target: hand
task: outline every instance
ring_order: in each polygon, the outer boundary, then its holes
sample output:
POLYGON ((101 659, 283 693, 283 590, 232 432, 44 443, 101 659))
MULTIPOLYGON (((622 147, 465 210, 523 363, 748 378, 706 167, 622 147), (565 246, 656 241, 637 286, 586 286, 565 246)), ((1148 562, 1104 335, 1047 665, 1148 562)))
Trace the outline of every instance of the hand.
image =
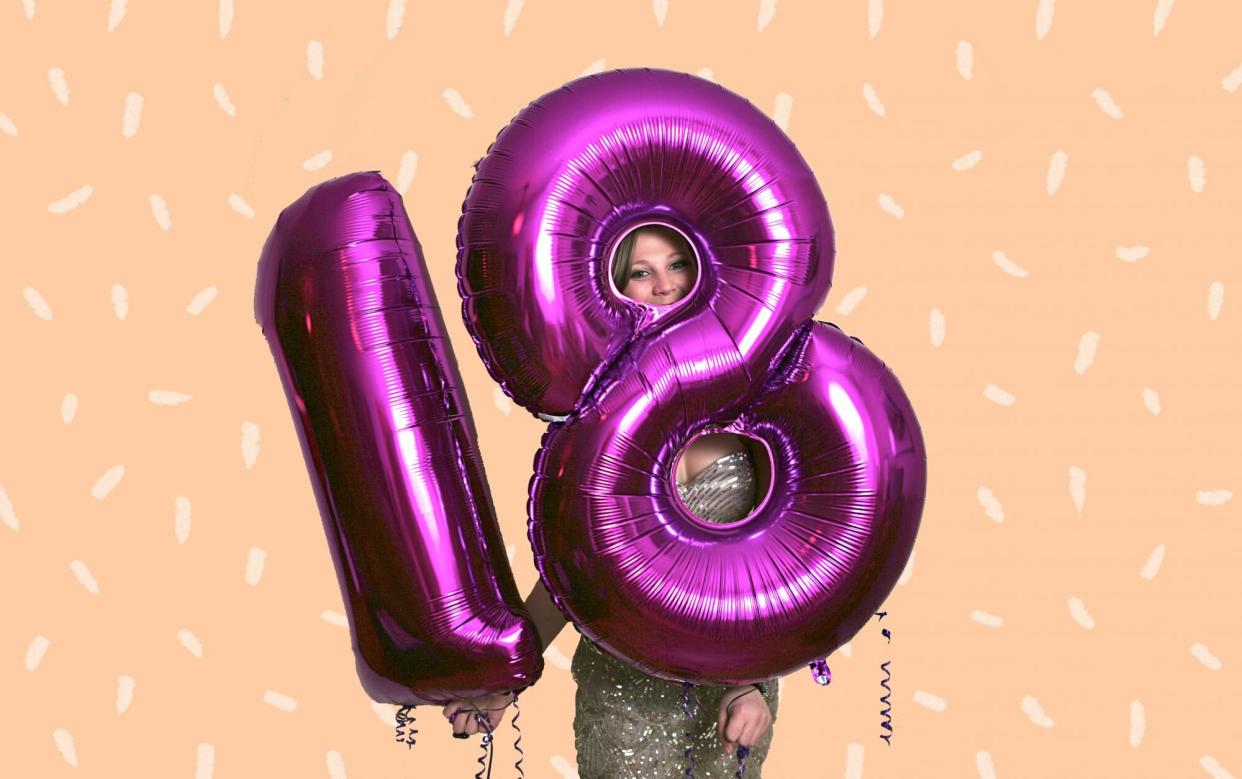
POLYGON ((773 718, 770 708, 758 689, 752 686, 729 688, 722 697, 718 717, 718 734, 728 754, 733 754, 737 745, 751 747, 759 741, 773 724, 773 718))
POLYGON ((444 707, 443 713, 452 726, 454 737, 463 738, 483 730, 490 732, 496 729, 503 720, 505 710, 512 701, 514 695, 506 692, 469 699, 452 701, 444 707), (480 720, 480 714, 486 718, 486 727, 480 720))

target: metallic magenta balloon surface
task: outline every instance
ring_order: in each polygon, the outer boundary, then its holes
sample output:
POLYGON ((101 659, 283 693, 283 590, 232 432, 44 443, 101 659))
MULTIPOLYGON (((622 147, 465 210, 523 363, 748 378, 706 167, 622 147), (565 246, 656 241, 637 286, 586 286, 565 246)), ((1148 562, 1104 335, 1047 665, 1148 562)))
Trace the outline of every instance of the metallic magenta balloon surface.
POLYGON ((619 70, 581 78, 534 101, 503 129, 479 165, 464 204, 458 232, 458 274, 465 322, 489 371, 515 401, 535 413, 566 415, 635 338, 696 317, 696 325, 681 336, 694 341, 700 331, 736 340, 730 354, 701 352, 695 359, 730 359, 735 387, 724 390, 721 377, 713 377, 717 403, 751 392, 751 377, 761 377, 799 325, 805 323, 823 303, 830 284, 833 264, 833 234, 823 194, 800 152, 772 120, 743 98, 711 82, 687 74, 658 70, 619 70), (679 229, 697 250, 701 269, 696 289, 687 299, 668 308, 626 300, 613 288, 608 266, 614 246, 632 227, 656 221, 679 229))
POLYGON ((536 681, 543 667, 538 637, 523 609, 508 564, 482 466, 474 424, 420 247, 398 195, 378 173, 357 173, 319 184, 282 212, 262 252, 254 309, 272 350, 295 421, 348 612, 359 675, 365 689, 376 701, 406 704, 434 702, 524 687, 536 681))

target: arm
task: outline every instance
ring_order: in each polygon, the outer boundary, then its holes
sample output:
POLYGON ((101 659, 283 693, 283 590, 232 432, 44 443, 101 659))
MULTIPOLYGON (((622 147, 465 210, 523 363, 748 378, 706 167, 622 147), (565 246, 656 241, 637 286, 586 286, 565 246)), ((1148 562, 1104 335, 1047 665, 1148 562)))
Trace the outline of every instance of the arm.
POLYGON ((536 627, 543 650, 547 649, 567 624, 567 620, 553 602, 541 580, 537 580, 525 600, 524 604, 536 627))

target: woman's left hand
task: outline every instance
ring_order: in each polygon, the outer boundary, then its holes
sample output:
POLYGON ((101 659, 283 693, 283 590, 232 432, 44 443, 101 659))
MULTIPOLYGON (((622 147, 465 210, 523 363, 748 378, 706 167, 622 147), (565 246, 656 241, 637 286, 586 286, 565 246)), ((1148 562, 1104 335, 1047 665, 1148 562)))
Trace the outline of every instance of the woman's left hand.
POLYGON ((766 701, 755 686, 730 687, 721 698, 718 720, 718 734, 728 754, 733 754, 735 747, 739 745, 751 747, 761 739, 773 723, 773 717, 766 701))

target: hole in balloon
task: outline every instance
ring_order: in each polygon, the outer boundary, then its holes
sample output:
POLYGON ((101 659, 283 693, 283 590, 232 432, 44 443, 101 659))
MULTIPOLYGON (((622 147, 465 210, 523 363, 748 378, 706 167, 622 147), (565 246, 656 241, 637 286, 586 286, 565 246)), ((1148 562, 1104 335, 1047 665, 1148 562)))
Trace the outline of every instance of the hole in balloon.
POLYGON ((682 231, 665 223, 649 222, 636 226, 625 233, 617 242, 611 256, 610 269, 610 285, 615 295, 638 302, 659 307, 669 306, 689 297, 697 287, 701 271, 701 262, 693 244, 682 231))
POLYGON ((691 439, 678 455, 673 467, 673 480, 679 500, 688 513, 704 524, 714 528, 727 529, 745 524, 767 503, 771 493, 772 473, 772 453, 766 442, 756 437, 728 432, 703 432, 691 439))

